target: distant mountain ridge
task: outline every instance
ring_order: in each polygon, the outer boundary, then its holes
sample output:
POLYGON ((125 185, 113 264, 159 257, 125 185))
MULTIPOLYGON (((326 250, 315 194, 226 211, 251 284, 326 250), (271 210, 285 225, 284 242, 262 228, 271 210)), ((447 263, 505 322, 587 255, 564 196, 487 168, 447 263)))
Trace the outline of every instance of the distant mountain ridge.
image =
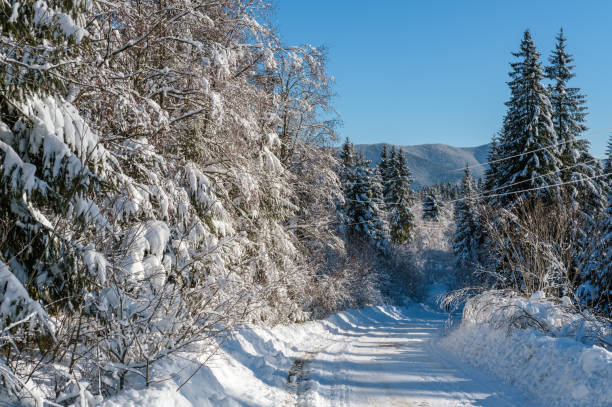
MULTIPOLYGON (((443 144, 423 144, 411 146, 398 146, 404 151, 408 165, 415 179, 413 186, 416 189, 442 182, 458 183, 461 179, 463 174, 462 168, 467 164, 470 166, 473 177, 478 178, 482 177, 487 167, 480 164, 486 163, 489 150, 489 144, 475 147, 455 147, 443 144)), ((380 154, 384 144, 389 148, 394 146, 386 143, 354 145, 355 151, 363 153, 366 158, 372 161, 372 165, 378 164, 380 160, 380 154)))

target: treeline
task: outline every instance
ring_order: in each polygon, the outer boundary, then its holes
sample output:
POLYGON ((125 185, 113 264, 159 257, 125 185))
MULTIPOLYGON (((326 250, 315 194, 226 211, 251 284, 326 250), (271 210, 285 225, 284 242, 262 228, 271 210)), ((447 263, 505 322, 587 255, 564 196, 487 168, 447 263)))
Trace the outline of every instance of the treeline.
POLYGON ((586 99, 579 89, 568 84, 574 75, 573 57, 566 51, 566 38, 561 30, 547 66, 543 67, 530 33, 526 31, 511 66, 509 85, 511 93, 502 129, 492 141, 485 184, 479 189, 467 168, 461 186, 462 198, 455 205, 456 231, 454 246, 458 265, 463 269, 476 271, 468 275, 468 283, 483 283, 486 287, 509 288, 528 294, 541 290, 548 295, 559 297, 566 296, 585 306, 595 307, 607 313, 611 311, 612 279, 611 218, 612 212, 610 196, 610 159, 605 167, 588 152, 589 142, 582 137, 585 131, 586 99))
POLYGON ((158 361, 176 352, 192 351, 207 355, 215 338, 243 321, 271 323, 302 320, 355 304, 367 288, 356 272, 367 259, 348 255, 337 207, 343 196, 334 149, 336 117, 332 104, 333 81, 326 71, 325 50, 308 46, 285 46, 270 24, 270 4, 263 0, 224 0, 212 2, 168 1, 8 1, 0 3, 0 331, 0 378, 3 394, 62 404, 90 405, 135 383, 150 384, 158 361))
POLYGON ((344 232, 348 241, 373 245, 381 254, 388 254, 390 244, 403 245, 411 239, 414 226, 414 216, 410 210, 415 198, 415 193, 410 189, 413 179, 402 150, 392 146, 390 152, 385 144, 382 149, 380 163, 372 168, 371 163, 360 153, 356 153, 352 144, 347 137, 340 151, 341 168, 340 173, 343 196, 343 203, 340 207, 344 232))

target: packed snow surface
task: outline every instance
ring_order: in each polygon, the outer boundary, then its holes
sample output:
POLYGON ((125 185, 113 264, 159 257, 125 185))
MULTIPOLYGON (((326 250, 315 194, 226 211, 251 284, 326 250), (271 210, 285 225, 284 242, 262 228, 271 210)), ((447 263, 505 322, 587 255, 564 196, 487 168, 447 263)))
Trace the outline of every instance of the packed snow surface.
POLYGON ((457 359, 438 345, 440 335, 444 330, 447 316, 424 305, 412 304, 405 307, 380 306, 342 312, 321 321, 273 327, 245 326, 223 342, 216 356, 199 369, 198 362, 178 359, 159 370, 165 373, 176 372, 174 379, 140 390, 127 390, 104 402, 103 407, 136 406, 296 406, 519 406, 523 407, 540 405, 522 391, 505 384, 494 376, 482 373, 457 359), (195 372, 191 380, 177 391, 177 387, 195 372))

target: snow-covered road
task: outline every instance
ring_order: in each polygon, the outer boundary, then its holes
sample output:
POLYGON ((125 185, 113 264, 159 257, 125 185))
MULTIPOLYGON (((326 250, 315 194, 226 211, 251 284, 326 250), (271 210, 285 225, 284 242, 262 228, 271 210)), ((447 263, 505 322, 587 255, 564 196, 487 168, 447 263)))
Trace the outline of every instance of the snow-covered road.
POLYGON ((145 389, 125 391, 103 403, 103 407, 210 407, 235 407, 286 406, 315 407, 338 406, 410 406, 414 407, 433 406, 527 407, 538 405, 516 389, 504 384, 498 379, 461 362, 451 354, 444 351, 437 339, 443 331, 448 316, 425 305, 413 303, 404 307, 372 306, 331 315, 327 319, 300 324, 282 325, 271 328, 252 325, 246 325, 224 341, 218 354, 203 367, 196 360, 178 359, 161 367, 159 374, 172 374, 174 378, 145 389), (188 379, 187 384, 177 391, 177 386, 188 379))
POLYGON ((336 321, 338 328, 327 346, 316 353, 308 353, 298 364, 302 370, 298 375, 298 406, 489 406, 493 407, 516 406, 523 407, 537 405, 515 389, 504 384, 495 378, 462 364, 438 347, 434 339, 443 329, 446 320, 445 315, 433 311, 422 305, 415 305, 405 308, 373 307, 341 314, 337 317, 344 323, 336 321))

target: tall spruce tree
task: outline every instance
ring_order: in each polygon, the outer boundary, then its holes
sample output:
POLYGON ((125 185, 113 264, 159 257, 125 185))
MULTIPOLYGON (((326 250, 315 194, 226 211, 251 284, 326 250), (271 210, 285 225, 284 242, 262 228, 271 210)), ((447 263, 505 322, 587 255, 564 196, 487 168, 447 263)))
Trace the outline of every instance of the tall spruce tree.
POLYGON ((456 258, 456 263, 459 268, 466 269, 472 267, 478 263, 480 248, 483 236, 481 228, 477 204, 477 187, 470 173, 469 166, 466 165, 464 175, 461 184, 461 198, 455 205, 454 213, 455 213, 456 230, 453 242, 453 247, 456 258))
POLYGON ((395 159, 394 155, 395 153, 395 149, 393 146, 390 151, 384 144, 381 153, 381 160, 378 167, 380 175, 382 179, 382 186, 383 188, 382 193, 385 206, 388 202, 388 196, 390 192, 390 181, 392 177, 393 163, 395 159))
POLYGON ((502 161, 492 164, 494 177, 491 187, 500 189, 496 192, 501 195, 495 198, 494 203, 509 208, 519 203, 536 199, 542 199, 546 202, 550 202, 560 197, 560 190, 558 186, 552 186, 560 182, 559 172, 562 164, 556 147, 557 139, 552 118, 552 108, 546 87, 541 83, 544 76, 540 61, 540 55, 535 46, 528 29, 522 39, 519 52, 513 54, 519 61, 511 63, 510 81, 508 82, 511 92, 510 100, 506 104, 508 108, 499 142, 497 154, 502 161))
POLYGON ((607 146, 606 151, 606 159, 604 164, 604 168, 603 170, 605 174, 608 174, 603 178, 606 180, 606 184, 607 190, 612 189, 612 174, 612 159, 612 132, 609 137, 607 146))
MULTIPOLYGON (((574 57, 566 52, 566 40, 562 28, 556 38, 557 42, 554 50, 549 59, 550 65, 546 67, 546 76, 553 82, 549 87, 550 100, 552 107, 552 120, 558 140, 560 157, 564 167, 573 166, 577 164, 581 154, 588 152, 588 142, 576 139, 587 129, 585 124, 586 110, 586 100, 579 88, 568 87, 568 81, 575 77, 573 70, 576 66, 572 65, 574 57)), ((571 179, 573 171, 564 171, 564 181, 571 179)))
POLYGON ((370 167, 370 163, 361 154, 355 155, 348 139, 340 155, 343 161, 343 187, 345 198, 345 202, 343 210, 346 222, 347 237, 368 242, 383 250, 387 248, 387 235, 382 210, 380 209, 382 190, 377 170, 370 167))
POLYGON ((340 153, 340 157, 341 163, 344 168, 349 168, 355 165, 355 156, 354 147, 349 138, 347 137, 344 142, 341 149, 340 153))
POLYGON ((577 293, 578 297, 586 304, 597 307, 607 312, 612 314, 612 194, 608 194, 608 204, 604 219, 597 233, 591 236, 595 247, 592 251, 587 264, 583 271, 583 282, 578 288, 577 293))
POLYGON ((558 138, 560 158, 562 163, 561 179, 565 184, 563 189, 568 206, 577 210, 579 217, 579 222, 574 232, 576 236, 568 236, 568 240, 576 239, 577 245, 575 259, 569 270, 572 282, 577 278, 576 270, 585 261, 584 256, 591 244, 591 240, 606 204, 606 195, 605 180, 601 177, 602 169, 599 162, 588 153, 589 141, 577 139, 587 128, 585 124, 586 108, 586 100, 579 88, 568 86, 568 82, 575 77, 573 63, 574 57, 566 52, 566 40, 562 28, 556 38, 557 42, 554 50, 549 59, 550 64, 546 69, 547 76, 552 83, 549 88, 553 117, 553 124, 558 138))
POLYGON ((590 194, 601 195, 602 191, 598 180, 586 179, 596 176, 596 160, 588 153, 589 141, 577 139, 586 130, 585 119, 587 112, 585 96, 575 87, 568 87, 568 81, 575 77, 573 63, 574 57, 566 52, 566 40, 562 28, 556 38, 557 42, 555 49, 549 59, 550 64, 546 69, 547 77, 553 82, 549 87, 550 98, 552 106, 552 115, 553 123, 558 140, 560 157, 563 167, 561 178, 562 182, 572 182, 565 186, 570 199, 577 201, 589 199, 593 200, 593 197, 585 196, 580 197, 580 191, 590 194))
POLYGON ((496 133, 492 137, 487 158, 487 162, 489 163, 489 167, 486 169, 485 174, 484 188, 488 191, 495 189, 498 184, 498 175, 497 171, 499 167, 498 161, 500 157, 499 139, 500 134, 496 133))
POLYGON ((82 290, 86 279, 82 271, 83 250, 78 242, 91 228, 84 219, 76 216, 63 226, 60 221, 71 216, 82 201, 93 207, 102 201, 99 192, 105 158, 104 149, 75 107, 64 99, 73 84, 71 68, 86 54, 85 40, 89 34, 85 29, 92 4, 85 1, 60 0, 52 2, 9 0, 0 4, 0 154, 3 166, 0 195, 0 218, 12 220, 0 244, 0 261, 6 261, 10 270, 24 285, 32 297, 58 305, 82 290))
POLYGON ((394 147, 393 151, 388 180, 389 190, 385 196, 385 200, 390 211, 389 217, 391 238, 394 243, 404 244, 410 240, 414 226, 414 217, 410 209, 412 201, 412 195, 410 187, 413 181, 412 175, 407 165, 405 154, 401 149, 398 152, 394 147))

